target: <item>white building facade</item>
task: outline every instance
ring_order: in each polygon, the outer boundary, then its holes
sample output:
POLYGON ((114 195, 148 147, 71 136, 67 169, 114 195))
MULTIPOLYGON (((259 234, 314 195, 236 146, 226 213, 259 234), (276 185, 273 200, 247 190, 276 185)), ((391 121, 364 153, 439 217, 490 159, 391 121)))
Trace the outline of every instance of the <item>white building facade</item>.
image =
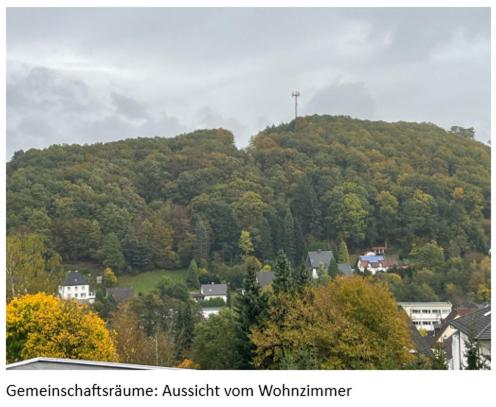
POLYGON ((398 304, 402 307, 410 318, 417 329, 421 328, 430 331, 434 330, 435 325, 440 323, 445 318, 449 315, 452 310, 452 304, 449 302, 399 302, 398 304))
POLYGON ((95 301, 95 293, 90 291, 90 288, 88 280, 85 276, 77 271, 69 271, 62 285, 59 284, 58 291, 60 298, 67 300, 75 300, 81 303, 88 303, 93 304, 95 301))

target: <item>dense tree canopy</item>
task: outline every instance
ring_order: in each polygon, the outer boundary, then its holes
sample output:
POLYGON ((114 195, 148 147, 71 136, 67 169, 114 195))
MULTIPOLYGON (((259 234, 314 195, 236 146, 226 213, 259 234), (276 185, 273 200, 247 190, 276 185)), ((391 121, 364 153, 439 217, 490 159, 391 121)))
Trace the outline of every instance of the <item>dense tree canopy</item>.
POLYGON ((395 301, 385 286, 374 284, 362 277, 338 277, 327 284, 308 288, 303 294, 296 296, 282 293, 270 308, 268 317, 261 326, 253 331, 252 339, 256 347, 254 363, 257 367, 276 369, 286 368, 341 369, 392 369, 405 368, 412 358, 409 352, 412 347, 406 316, 399 311, 395 301))
MULTIPOLYGON (((353 254, 372 245, 385 242, 402 257, 414 256, 418 264, 417 271, 427 270, 414 289, 429 297, 462 297, 469 291, 479 298, 487 297, 488 281, 480 271, 481 254, 488 253, 490 237, 490 148, 474 140, 469 129, 454 128, 448 131, 429 123, 392 123, 357 120, 342 116, 311 116, 299 118, 287 124, 269 127, 254 137, 248 149, 237 149, 232 134, 225 130, 203 130, 171 138, 142 138, 95 145, 55 145, 43 150, 18 151, 7 165, 7 229, 9 236, 21 233, 36 233, 42 240, 49 257, 57 252, 64 261, 93 261, 118 273, 135 272, 159 268, 187 268, 193 258, 201 269, 213 261, 231 266, 242 261, 243 256, 252 255, 263 261, 273 261, 277 252, 283 248, 294 270, 304 258, 307 249, 336 248, 344 262, 348 256, 345 247, 353 254), (437 266, 423 264, 422 258, 431 259, 430 253, 417 251, 427 243, 442 249, 443 262, 454 270, 452 286, 428 278, 428 272, 440 273, 437 266), (473 261, 477 264, 466 276, 460 270, 460 263, 466 270, 473 261)), ((240 286, 242 279, 237 277, 235 285, 240 286)))
POLYGON ((50 254, 50 253, 39 234, 33 233, 18 233, 7 237, 7 260, 6 277, 7 288, 6 292, 8 301, 19 295, 32 294, 42 291, 51 294, 55 294, 58 283, 61 277, 60 258, 57 254, 50 254))
POLYGON ((8 363, 36 357, 47 357, 107 361, 117 361, 118 357, 113 337, 105 325, 104 321, 86 307, 80 305, 72 301, 65 301, 50 295, 40 293, 15 298, 7 305, 6 328, 7 339, 6 346, 8 363))

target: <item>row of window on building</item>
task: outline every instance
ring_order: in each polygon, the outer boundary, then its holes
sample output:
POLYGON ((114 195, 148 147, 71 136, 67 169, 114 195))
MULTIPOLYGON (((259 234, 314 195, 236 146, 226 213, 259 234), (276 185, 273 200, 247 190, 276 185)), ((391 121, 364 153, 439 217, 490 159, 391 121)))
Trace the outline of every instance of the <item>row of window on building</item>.
POLYGON ((416 309, 412 309, 411 313, 412 312, 414 314, 421 314, 419 313, 426 314, 437 314, 446 313, 446 311, 443 311, 439 309, 421 309, 423 310, 416 309))

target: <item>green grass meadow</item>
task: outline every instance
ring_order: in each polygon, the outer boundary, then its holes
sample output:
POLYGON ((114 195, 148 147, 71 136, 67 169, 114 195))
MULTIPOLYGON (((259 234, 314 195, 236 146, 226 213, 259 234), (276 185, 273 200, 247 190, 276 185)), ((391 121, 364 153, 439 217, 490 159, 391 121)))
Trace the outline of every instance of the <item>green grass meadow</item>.
POLYGON ((133 287, 135 295, 141 292, 141 293, 145 294, 153 290, 163 277, 167 277, 176 282, 185 282, 186 276, 186 270, 181 269, 179 270, 156 270, 144 272, 134 275, 128 275, 118 276, 118 281, 117 286, 126 287, 133 287))
MULTIPOLYGON (((118 278, 117 286, 122 287, 132 287, 136 296, 139 292, 145 294, 153 290, 163 277, 167 277, 175 282, 185 282, 186 278, 186 269, 179 269, 177 270, 154 270, 140 273, 136 275, 123 275, 117 276, 118 278)), ((75 262, 62 264, 66 272, 70 270, 77 270, 91 277, 92 282, 94 282, 95 276, 100 274, 102 272, 103 268, 94 263, 88 262, 75 262)))

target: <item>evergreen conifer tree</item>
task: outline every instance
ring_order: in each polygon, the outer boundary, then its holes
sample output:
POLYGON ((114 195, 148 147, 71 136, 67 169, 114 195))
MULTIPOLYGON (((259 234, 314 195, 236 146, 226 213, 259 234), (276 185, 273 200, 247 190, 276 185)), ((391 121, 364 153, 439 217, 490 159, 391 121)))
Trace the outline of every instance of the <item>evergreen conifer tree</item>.
POLYGON ((190 303, 188 302, 184 302, 179 306, 174 323, 174 332, 175 356, 177 361, 182 361, 188 354, 191 348, 192 342, 193 342, 194 326, 193 316, 190 303))
POLYGON ((301 264, 296 270, 294 274, 294 282, 295 288, 301 290, 311 282, 310 272, 305 264, 301 264))
POLYGON ((349 254, 348 249, 346 243, 344 239, 341 239, 338 246, 337 257, 337 261, 340 263, 344 263, 349 264, 350 262, 349 254))
POLYGON ((283 222, 283 240, 282 238, 283 249, 287 255, 289 259, 293 264, 295 263, 297 254, 295 236, 295 226, 294 219, 292 215, 291 210, 287 207, 285 216, 283 222))
POLYGON ((243 294, 238 297, 237 306, 238 317, 239 351, 242 360, 241 365, 241 369, 249 369, 251 366, 252 353, 254 349, 249 337, 250 331, 259 321, 265 310, 267 301, 256 279, 256 269, 254 263, 249 263, 247 269, 247 273, 243 283, 243 294))
POLYGON ((331 259, 328 269, 328 274, 331 278, 335 278, 336 276, 340 274, 336 260, 334 256, 332 256, 331 259))
POLYGON ((293 279, 291 267, 290 263, 287 257, 285 251, 281 249, 278 253, 274 267, 274 280, 272 284, 273 289, 274 293, 285 292, 289 292, 293 287, 293 279))

